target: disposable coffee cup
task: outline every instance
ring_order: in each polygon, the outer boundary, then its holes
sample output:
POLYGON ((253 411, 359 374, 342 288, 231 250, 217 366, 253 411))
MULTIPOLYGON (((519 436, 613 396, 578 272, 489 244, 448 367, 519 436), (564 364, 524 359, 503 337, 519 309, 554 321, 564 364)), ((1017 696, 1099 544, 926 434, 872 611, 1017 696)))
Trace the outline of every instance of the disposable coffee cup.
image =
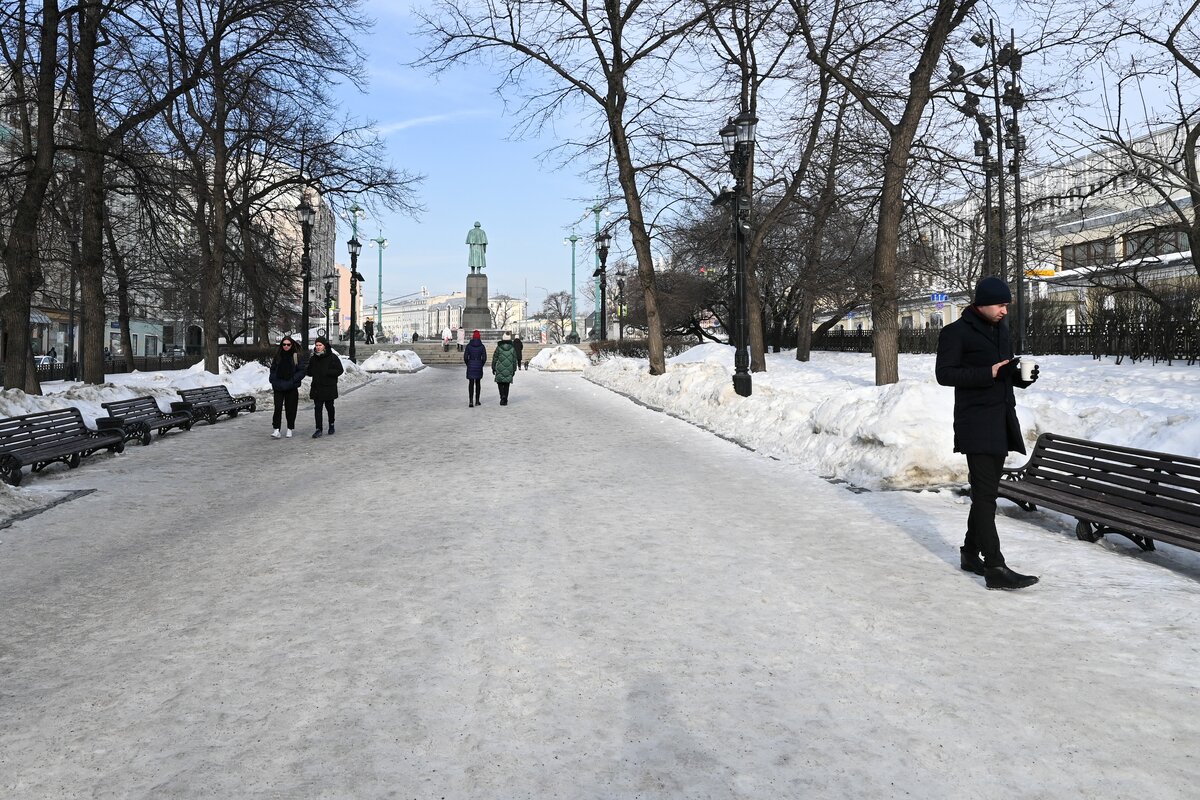
POLYGON ((1031 381, 1033 377, 1033 372, 1037 365, 1035 361, 1027 358, 1022 358, 1019 365, 1020 372, 1020 376, 1023 381, 1031 381))

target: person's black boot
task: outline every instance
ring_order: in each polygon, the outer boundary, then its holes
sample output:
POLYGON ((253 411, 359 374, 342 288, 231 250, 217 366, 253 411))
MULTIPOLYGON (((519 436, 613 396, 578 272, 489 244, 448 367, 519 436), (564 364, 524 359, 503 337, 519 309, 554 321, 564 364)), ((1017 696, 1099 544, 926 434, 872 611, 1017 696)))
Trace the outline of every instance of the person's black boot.
POLYGON ((334 435, 335 433, 335 427, 333 423, 331 422, 328 427, 328 434, 330 435, 334 435))
POLYGON ((960 565, 962 570, 967 571, 980 576, 984 576, 985 572, 985 568, 982 560, 978 552, 970 551, 963 546, 960 550, 960 565))
POLYGON ((312 434, 312 438, 317 438, 322 437, 323 433, 322 429, 319 428, 312 434))
POLYGON ((985 583, 988 590, 1012 590, 1024 588, 1034 585, 1040 580, 1037 576, 1022 575, 1011 570, 1006 566, 985 568, 985 583))

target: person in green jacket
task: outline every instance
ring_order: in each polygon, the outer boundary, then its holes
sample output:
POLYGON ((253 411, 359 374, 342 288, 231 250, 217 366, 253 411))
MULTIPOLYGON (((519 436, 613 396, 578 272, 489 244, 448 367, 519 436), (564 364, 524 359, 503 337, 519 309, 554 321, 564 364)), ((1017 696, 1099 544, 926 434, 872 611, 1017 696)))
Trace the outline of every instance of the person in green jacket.
POLYGON ((493 355, 491 368, 498 386, 501 406, 508 405, 509 392, 518 363, 518 359, 512 340, 511 334, 506 332, 496 347, 493 355))

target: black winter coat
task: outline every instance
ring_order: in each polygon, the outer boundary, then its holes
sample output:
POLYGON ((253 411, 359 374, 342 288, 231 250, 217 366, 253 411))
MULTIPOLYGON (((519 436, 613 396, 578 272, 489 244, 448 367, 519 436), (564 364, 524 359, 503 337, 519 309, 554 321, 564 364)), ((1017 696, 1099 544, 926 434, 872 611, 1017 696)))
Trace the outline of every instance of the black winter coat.
POLYGON ((344 372, 344 368, 339 357, 328 348, 320 355, 314 354, 308 359, 307 375, 312 377, 309 398, 319 401, 336 399, 339 395, 337 387, 338 377, 344 372))
POLYGON ((467 344, 464 350, 463 360, 467 367, 467 379, 472 380, 481 380, 483 376, 483 368, 487 361, 487 351, 481 340, 472 338, 467 344))
POLYGON ((1009 451, 1026 452, 1015 408, 1014 385, 1024 388, 1030 384, 1020 380, 1017 370, 1006 364, 993 380, 991 368, 995 364, 1013 357, 1008 325, 1005 320, 994 326, 969 307, 958 320, 944 327, 939 336, 935 373, 938 384, 955 388, 954 419, 954 451, 966 454, 1006 455, 1009 451))
POLYGON ((277 392, 287 392, 297 390, 306 376, 307 363, 297 348, 297 346, 293 346, 293 352, 284 353, 281 347, 270 367, 269 380, 273 390, 277 392), (292 359, 292 368, 290 376, 286 377, 283 376, 284 359, 292 359))

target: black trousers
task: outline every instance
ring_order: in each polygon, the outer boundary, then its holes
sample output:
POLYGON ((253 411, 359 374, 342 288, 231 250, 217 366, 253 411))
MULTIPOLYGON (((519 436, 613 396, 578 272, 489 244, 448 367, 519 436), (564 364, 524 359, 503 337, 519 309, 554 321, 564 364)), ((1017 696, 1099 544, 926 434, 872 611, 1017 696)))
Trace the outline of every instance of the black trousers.
POLYGON ((321 430, 323 426, 323 407, 328 413, 329 424, 333 425, 335 421, 334 399, 328 399, 324 400, 314 400, 315 423, 317 430, 321 430))
POLYGON ((499 395, 502 404, 507 404, 511 383, 498 383, 499 395))
POLYGON ((469 402, 479 402, 481 391, 481 379, 472 379, 468 378, 468 396, 469 402))
POLYGON ((971 495, 971 505, 968 517, 968 527, 963 547, 969 551, 981 553, 985 567, 1005 566, 1005 561, 1001 552, 995 517, 1000 479, 1005 459, 1004 455, 980 454, 967 454, 971 495))
POLYGON ((298 389, 293 389, 284 392, 274 391, 273 429, 280 429, 284 411, 286 410, 287 429, 294 429, 298 404, 298 389))

